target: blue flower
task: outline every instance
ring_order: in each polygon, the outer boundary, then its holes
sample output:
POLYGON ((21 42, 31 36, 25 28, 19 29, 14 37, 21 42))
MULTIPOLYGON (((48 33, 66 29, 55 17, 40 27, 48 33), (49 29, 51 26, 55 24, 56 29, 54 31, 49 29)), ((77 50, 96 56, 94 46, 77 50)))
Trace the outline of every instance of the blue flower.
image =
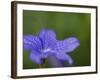
POLYGON ((46 29, 42 29, 39 34, 38 36, 32 35, 24 35, 23 39, 23 43, 24 49, 29 51, 30 52, 29 57, 30 60, 38 64, 42 64, 43 63, 43 59, 45 59, 52 55, 53 56, 54 56, 58 59, 64 61, 68 61, 69 64, 72 64, 73 62, 72 58, 69 56, 69 53, 75 50, 80 44, 79 40, 75 37, 70 37, 64 40, 58 40, 56 39, 56 35, 54 31, 52 30, 46 29))

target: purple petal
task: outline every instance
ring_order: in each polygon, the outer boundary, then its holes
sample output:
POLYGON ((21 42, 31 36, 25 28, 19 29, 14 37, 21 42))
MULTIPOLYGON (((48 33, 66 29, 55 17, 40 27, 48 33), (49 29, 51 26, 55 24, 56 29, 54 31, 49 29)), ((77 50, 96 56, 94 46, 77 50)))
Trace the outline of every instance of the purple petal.
POLYGON ((30 57, 30 60, 38 64, 41 64, 42 63, 40 55, 41 54, 36 51, 32 51, 30 54, 29 59, 30 57))
POLYGON ((35 36, 31 35, 25 35, 23 38, 23 44, 25 49, 28 50, 34 50, 32 49, 38 50, 42 48, 41 42, 39 38, 35 36))
POLYGON ((49 64, 53 67, 63 67, 63 64, 62 63, 56 56, 52 55, 53 56, 49 56, 47 59, 49 64))
POLYGON ((56 53, 56 57, 61 60, 66 61, 68 61, 69 64, 73 64, 73 61, 71 57, 67 54, 62 53, 58 53, 57 55, 56 53))
POLYGON ((56 45, 55 50, 59 52, 57 53, 62 53, 71 52, 75 50, 80 44, 79 40, 78 39, 74 37, 69 37, 71 38, 68 38, 62 41, 58 41, 56 45))
POLYGON ((47 30, 43 29, 43 31, 42 29, 39 35, 40 38, 43 44, 43 48, 49 48, 47 47, 52 48, 55 46, 56 42, 56 36, 55 32, 51 30, 47 30))

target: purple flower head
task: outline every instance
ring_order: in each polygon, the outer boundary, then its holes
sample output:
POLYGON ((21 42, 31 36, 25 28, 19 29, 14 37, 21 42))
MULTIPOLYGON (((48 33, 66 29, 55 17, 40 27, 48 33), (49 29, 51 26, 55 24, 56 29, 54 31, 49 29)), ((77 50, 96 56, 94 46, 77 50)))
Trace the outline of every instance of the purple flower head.
POLYGON ((56 39, 56 35, 54 31, 47 29, 42 29, 39 34, 38 36, 30 35, 25 35, 24 38, 23 42, 24 44, 24 49, 28 50, 29 52, 30 50, 30 54, 29 56, 30 60, 38 64, 42 64, 43 63, 42 59, 46 59, 48 57, 52 55, 56 57, 57 59, 65 61, 68 61, 69 64, 72 64, 73 61, 72 60, 68 53, 74 51, 80 44, 79 40, 78 39, 74 37, 70 37, 66 39, 61 41, 56 39))

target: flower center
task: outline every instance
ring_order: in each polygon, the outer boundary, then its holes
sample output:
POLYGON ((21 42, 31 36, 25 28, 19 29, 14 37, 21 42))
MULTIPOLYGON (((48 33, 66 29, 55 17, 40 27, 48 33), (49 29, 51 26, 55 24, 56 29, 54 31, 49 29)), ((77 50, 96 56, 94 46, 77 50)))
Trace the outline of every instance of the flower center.
POLYGON ((49 48, 41 50, 45 53, 51 51, 51 49, 49 48))

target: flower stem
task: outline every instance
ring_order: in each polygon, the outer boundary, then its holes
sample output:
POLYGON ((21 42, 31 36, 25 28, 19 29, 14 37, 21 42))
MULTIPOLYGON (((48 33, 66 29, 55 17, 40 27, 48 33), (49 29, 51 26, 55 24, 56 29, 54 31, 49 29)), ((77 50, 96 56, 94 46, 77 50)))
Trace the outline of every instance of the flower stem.
POLYGON ((43 65, 43 67, 45 67, 47 62, 47 61, 46 59, 43 65))
POLYGON ((39 64, 39 68, 42 68, 46 66, 47 60, 46 61, 45 59, 43 64, 39 64))
POLYGON ((39 68, 42 68, 42 66, 43 65, 39 64, 39 68))

